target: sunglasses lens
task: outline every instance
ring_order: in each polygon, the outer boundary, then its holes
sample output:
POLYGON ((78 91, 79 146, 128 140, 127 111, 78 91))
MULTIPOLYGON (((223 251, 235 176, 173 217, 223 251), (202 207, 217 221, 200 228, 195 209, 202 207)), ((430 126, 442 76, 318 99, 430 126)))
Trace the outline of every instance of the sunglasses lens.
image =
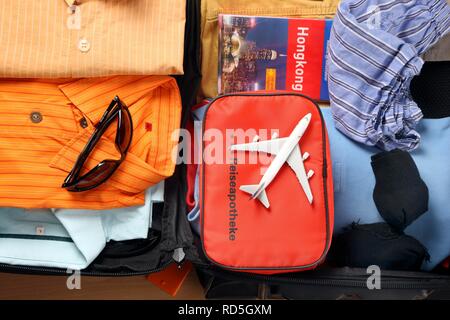
POLYGON ((125 106, 123 109, 122 116, 120 119, 121 122, 117 134, 117 145, 121 152, 126 152, 131 142, 132 138, 132 123, 131 116, 127 108, 125 106))
POLYGON ((71 191, 82 191, 91 189, 101 184, 107 180, 117 167, 118 163, 114 161, 105 160, 86 174, 73 186, 67 189, 71 191))
POLYGON ((131 116, 128 109, 120 100, 117 95, 110 104, 96 127, 96 130, 88 142, 83 153, 79 156, 75 165, 71 172, 67 177, 62 187, 70 191, 76 192, 89 190, 94 188, 106 181, 114 172, 123 160, 126 153, 131 143, 133 132, 133 128, 131 116), (83 176, 79 177, 80 172, 88 156, 95 146, 101 136, 110 125, 117 117, 118 121, 116 137, 115 143, 116 147, 121 154, 120 160, 104 160, 98 165, 83 176))

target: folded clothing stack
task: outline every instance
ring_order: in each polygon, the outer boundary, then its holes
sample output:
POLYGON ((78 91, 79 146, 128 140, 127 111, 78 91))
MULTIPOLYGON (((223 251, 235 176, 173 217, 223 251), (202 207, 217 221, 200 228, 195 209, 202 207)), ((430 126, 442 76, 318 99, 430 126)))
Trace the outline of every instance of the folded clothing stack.
POLYGON ((106 210, 46 209, 40 209, 26 210, 18 208, 0 208, 0 263, 15 265, 50 267, 78 270, 86 268, 102 251, 108 241, 122 241, 136 239, 146 239, 152 224, 153 203, 160 203, 164 201, 164 182, 162 182, 146 191, 146 203, 142 206, 106 210))
POLYGON ((164 200, 164 181, 174 173, 175 163, 172 159, 172 151, 176 144, 171 137, 180 126, 182 103, 176 80, 168 75, 182 74, 185 65, 191 82, 189 90, 182 84, 184 100, 191 101, 195 95, 195 84, 191 62, 195 57, 184 60, 184 52, 190 54, 199 34, 191 32, 196 24, 198 2, 179 0, 94 1, 2 1, 0 13, 0 41, 4 48, 0 58, 0 155, 0 264, 79 269, 87 268, 110 242, 146 239, 151 232, 159 232, 160 226, 152 231, 153 205, 164 200), (185 51, 185 26, 191 41, 185 51))

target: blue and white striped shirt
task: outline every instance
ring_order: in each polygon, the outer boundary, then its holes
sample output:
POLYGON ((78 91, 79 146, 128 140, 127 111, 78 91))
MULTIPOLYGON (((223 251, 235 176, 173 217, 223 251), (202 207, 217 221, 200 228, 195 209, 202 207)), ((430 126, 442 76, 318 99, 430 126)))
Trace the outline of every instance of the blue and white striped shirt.
POLYGON ((354 140, 369 145, 374 145, 386 150, 398 148, 405 150, 414 150, 418 145, 420 137, 415 128, 423 113, 410 96, 409 85, 412 78, 420 72, 423 62, 420 56, 446 33, 450 31, 450 7, 445 0, 343 0, 339 5, 334 21, 329 43, 328 60, 328 81, 331 107, 336 128, 354 140))

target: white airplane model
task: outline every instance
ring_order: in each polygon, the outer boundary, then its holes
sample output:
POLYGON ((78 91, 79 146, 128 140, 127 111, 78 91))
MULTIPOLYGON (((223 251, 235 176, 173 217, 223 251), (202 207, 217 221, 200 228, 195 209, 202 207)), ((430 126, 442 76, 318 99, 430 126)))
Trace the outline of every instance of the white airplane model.
POLYGON ((254 185, 242 185, 239 189, 247 193, 251 194, 251 200, 256 198, 268 209, 270 204, 265 190, 274 179, 285 162, 290 166, 296 175, 299 182, 305 193, 310 205, 313 201, 313 197, 308 180, 314 175, 314 171, 310 170, 307 175, 303 162, 310 156, 306 151, 302 157, 300 148, 298 143, 308 127, 312 116, 309 112, 298 123, 288 138, 277 138, 275 134, 271 140, 259 141, 259 137, 257 135, 252 143, 231 145, 231 151, 243 151, 262 152, 275 155, 275 157, 259 183, 254 185))

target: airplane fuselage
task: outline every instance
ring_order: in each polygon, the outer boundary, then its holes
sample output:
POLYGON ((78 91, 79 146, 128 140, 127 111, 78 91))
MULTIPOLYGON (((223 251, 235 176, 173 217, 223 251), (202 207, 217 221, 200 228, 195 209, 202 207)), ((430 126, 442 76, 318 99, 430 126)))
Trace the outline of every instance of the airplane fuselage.
POLYGON ((269 184, 273 181, 279 171, 284 164, 291 153, 298 144, 305 131, 305 129, 309 124, 311 117, 307 116, 300 120, 294 129, 286 142, 277 154, 264 174, 260 182, 256 191, 252 196, 252 198, 258 197, 261 192, 267 188, 269 184))

